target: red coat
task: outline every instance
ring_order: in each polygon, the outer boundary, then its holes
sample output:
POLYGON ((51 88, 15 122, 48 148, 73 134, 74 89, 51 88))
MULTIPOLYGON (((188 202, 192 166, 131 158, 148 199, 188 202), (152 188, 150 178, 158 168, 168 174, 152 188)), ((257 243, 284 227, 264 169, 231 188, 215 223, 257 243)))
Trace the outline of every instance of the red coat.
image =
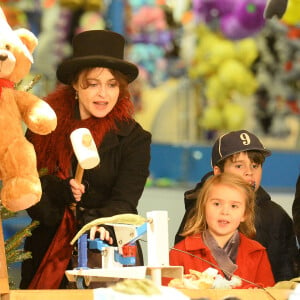
MULTIPOLYGON (((274 285, 275 283, 269 260, 267 254, 266 250, 262 245, 255 241, 248 238, 244 235, 240 233, 240 245, 239 245, 236 263, 238 266, 234 274, 242 278, 260 285, 264 287, 269 287, 274 285)), ((208 247, 203 242, 201 235, 197 235, 189 236, 175 245, 174 248, 185 251, 202 258, 216 265, 217 263, 208 247)), ((177 266, 184 266, 184 274, 189 274, 190 269, 196 270, 201 272, 210 267, 217 268, 202 260, 181 252, 172 249, 170 252, 170 265, 177 266)), ((254 287, 256 286, 242 280, 242 286, 238 288, 247 288, 254 287)), ((224 274, 219 268, 219 272, 222 276, 224 274)))

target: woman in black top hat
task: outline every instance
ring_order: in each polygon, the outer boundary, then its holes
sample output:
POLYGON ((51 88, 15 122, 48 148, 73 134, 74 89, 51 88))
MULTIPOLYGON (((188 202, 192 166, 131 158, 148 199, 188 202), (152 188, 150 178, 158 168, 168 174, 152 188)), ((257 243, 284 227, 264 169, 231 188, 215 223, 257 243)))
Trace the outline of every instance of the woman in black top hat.
MULTIPOLYGON (((58 121, 56 131, 46 136, 40 136, 28 131, 26 135, 35 147, 43 190, 41 201, 26 211, 33 220, 39 220, 40 224, 25 241, 25 250, 32 252, 32 259, 23 261, 20 288, 39 289, 50 289, 65 288, 67 282, 64 276, 65 269, 73 268, 70 264, 73 250, 69 243, 78 229, 93 219, 127 213, 137 214, 137 206, 149 174, 150 151, 151 135, 140 126, 133 118, 134 107, 131 101, 127 85, 138 77, 138 67, 123 59, 125 42, 124 38, 115 32, 102 30, 93 30, 80 33, 73 39, 73 56, 62 62, 57 69, 57 78, 61 83, 54 92, 47 96, 46 100, 56 112, 58 121), (84 171, 83 184, 79 184, 73 179, 77 163, 70 140, 70 135, 73 130, 84 127, 90 129, 100 157, 100 166, 84 171), (69 208, 76 202, 76 219, 69 208)), ((113 232, 106 228, 93 228, 92 236, 98 231, 101 238, 113 244, 113 232)), ((138 261, 142 264, 141 251, 138 261)))

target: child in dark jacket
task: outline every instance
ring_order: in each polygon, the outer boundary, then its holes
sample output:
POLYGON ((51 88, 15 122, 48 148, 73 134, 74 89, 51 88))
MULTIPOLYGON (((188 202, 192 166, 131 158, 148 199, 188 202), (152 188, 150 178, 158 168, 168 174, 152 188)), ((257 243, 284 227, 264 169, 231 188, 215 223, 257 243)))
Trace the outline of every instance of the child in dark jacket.
POLYGON ((191 212, 190 217, 184 227, 182 234, 185 238, 173 247, 170 253, 170 265, 184 266, 184 273, 189 274, 190 270, 194 270, 202 272, 211 267, 217 269, 219 274, 230 280, 234 274, 242 279, 237 288, 262 287, 266 287, 273 286, 275 282, 266 250, 263 246, 251 238, 255 235, 254 218, 255 194, 250 184, 245 181, 242 177, 234 174, 224 173, 209 178, 205 183, 198 196, 195 207, 191 212))
POLYGON ((293 221, 282 207, 276 203, 272 201, 270 195, 260 186, 262 175, 262 166, 267 156, 271 155, 271 151, 265 149, 259 139, 253 134, 245 130, 240 130, 227 133, 219 137, 216 141, 212 149, 212 161, 213 172, 206 174, 193 190, 185 191, 185 205, 186 211, 175 238, 175 243, 177 243, 183 238, 181 234, 188 218, 190 210, 195 206, 197 196, 202 188, 203 184, 210 176, 222 173, 233 173, 242 176, 247 182, 251 184, 256 194, 255 211, 255 220, 256 236, 253 238, 266 248, 274 276, 276 282, 280 281, 289 280, 298 276, 298 265, 299 257, 293 225, 293 221))
POLYGON ((299 175, 297 180, 296 187, 295 195, 292 207, 292 212, 294 223, 295 230, 298 242, 299 244, 300 242, 300 175, 299 175))

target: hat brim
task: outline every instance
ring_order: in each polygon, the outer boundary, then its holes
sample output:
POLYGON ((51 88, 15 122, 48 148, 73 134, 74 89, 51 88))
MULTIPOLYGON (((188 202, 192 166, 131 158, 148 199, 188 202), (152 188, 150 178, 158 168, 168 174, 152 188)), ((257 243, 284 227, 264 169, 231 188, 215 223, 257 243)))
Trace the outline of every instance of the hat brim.
POLYGON ((98 56, 93 56, 83 57, 77 58, 73 58, 67 59, 60 64, 57 69, 56 76, 59 81, 65 84, 71 84, 75 74, 79 71, 85 68, 94 67, 101 67, 108 68, 119 71, 126 76, 129 83, 136 79, 139 72, 137 66, 129 62, 119 59, 113 58, 109 58, 106 56, 98 56))
POLYGON ((225 159, 235 154, 246 151, 254 151, 261 152, 263 153, 265 157, 271 156, 272 152, 271 151, 267 149, 263 149, 263 150, 260 148, 249 148, 242 151, 240 149, 239 151, 233 152, 224 156, 221 158, 216 162, 214 164, 212 163, 213 166, 217 165, 219 163, 225 159))

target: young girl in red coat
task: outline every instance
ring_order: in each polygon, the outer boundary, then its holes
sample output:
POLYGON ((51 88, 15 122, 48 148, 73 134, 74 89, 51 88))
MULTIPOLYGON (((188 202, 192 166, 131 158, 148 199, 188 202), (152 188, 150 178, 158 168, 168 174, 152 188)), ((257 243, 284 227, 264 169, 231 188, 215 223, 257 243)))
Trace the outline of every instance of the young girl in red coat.
POLYGON ((251 239, 255 235, 254 218, 254 209, 255 193, 249 184, 239 176, 233 174, 221 173, 223 174, 213 176, 207 180, 198 196, 195 208, 191 213, 183 232, 185 238, 174 246, 170 253, 170 265, 183 266, 185 274, 189 274, 191 270, 196 270, 202 272, 211 267, 217 269, 220 275, 230 280, 233 275, 239 276, 242 280, 242 284, 237 288, 264 287, 269 287, 275 284, 270 264, 266 250, 262 245, 251 239))

